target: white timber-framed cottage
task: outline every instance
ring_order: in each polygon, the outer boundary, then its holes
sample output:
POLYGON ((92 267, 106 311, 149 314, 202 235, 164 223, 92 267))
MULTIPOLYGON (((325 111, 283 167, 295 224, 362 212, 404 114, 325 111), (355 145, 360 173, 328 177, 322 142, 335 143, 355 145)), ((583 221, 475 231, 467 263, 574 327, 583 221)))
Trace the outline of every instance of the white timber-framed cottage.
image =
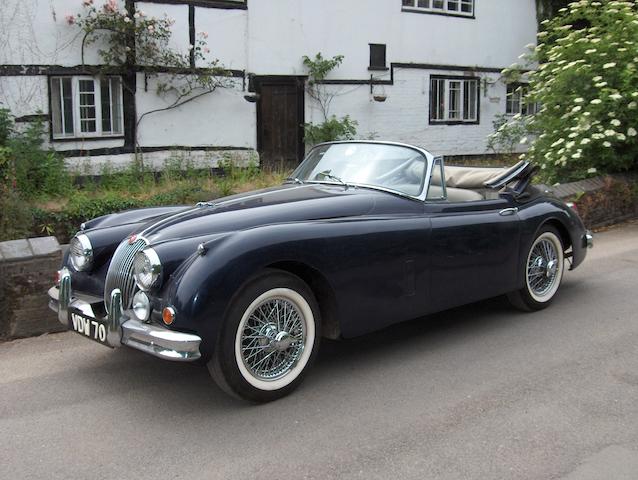
MULTIPOLYGON (((218 58, 234 79, 232 88, 224 88, 175 109, 139 117, 165 105, 143 68, 124 74, 96 75, 100 57, 92 50, 81 64, 79 31, 64 19, 82 9, 82 0, 4 0, 0 6, 0 107, 9 108, 19 123, 39 118, 46 122, 52 147, 66 157, 70 165, 130 164, 136 149, 144 154, 147 163, 159 167, 175 150, 183 152, 199 164, 213 167, 222 154, 245 160, 259 154, 264 164, 294 163, 304 155, 303 123, 324 120, 306 89, 307 72, 301 60, 304 55, 344 56, 343 63, 325 79, 322 86, 334 94, 329 113, 338 117, 348 115, 358 122, 357 136, 416 144, 443 156, 488 154, 486 143, 497 115, 527 113, 516 85, 506 85, 499 72, 516 62, 529 44, 535 44, 537 29, 535 0, 248 0, 119 0, 119 7, 131 13, 142 10, 147 16, 173 18, 171 47, 186 53, 198 33, 206 32, 211 58, 218 58), (133 89, 121 88, 124 81, 133 89)), ((191 73, 197 74, 198 62, 193 61, 191 73)), ((94 0, 97 6, 106 0, 94 0)))

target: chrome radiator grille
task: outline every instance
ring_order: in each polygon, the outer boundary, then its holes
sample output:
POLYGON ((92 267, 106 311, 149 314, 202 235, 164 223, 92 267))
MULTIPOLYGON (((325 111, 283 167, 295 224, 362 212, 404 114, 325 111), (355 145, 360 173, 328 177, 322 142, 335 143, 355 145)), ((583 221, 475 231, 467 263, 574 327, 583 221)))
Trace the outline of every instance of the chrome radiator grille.
POLYGON ((133 275, 133 262, 135 254, 144 249, 147 245, 146 241, 140 238, 131 243, 126 239, 116 249, 111 260, 106 277, 104 293, 105 306, 108 310, 109 301, 111 293, 115 288, 120 288, 122 295, 122 308, 125 310, 130 308, 133 296, 136 289, 136 284, 133 275))

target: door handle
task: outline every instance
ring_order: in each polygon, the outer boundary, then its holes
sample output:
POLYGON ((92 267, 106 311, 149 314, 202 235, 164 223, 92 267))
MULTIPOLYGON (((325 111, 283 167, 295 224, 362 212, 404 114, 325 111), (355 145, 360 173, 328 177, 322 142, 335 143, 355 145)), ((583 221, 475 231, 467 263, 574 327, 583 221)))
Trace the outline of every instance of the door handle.
POLYGON ((517 207, 513 207, 511 208, 507 208, 499 211, 499 215, 503 216, 507 216, 516 214, 518 212, 518 208, 517 207))

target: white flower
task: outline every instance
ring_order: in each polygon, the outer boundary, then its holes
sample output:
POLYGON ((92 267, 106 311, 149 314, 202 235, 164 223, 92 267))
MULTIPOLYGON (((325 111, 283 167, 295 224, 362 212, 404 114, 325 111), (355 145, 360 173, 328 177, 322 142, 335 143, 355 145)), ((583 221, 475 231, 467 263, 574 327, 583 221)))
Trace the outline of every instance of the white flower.
POLYGON ((604 138, 604 135, 599 133, 594 133, 592 136, 593 139, 599 140, 604 138))
POLYGON ((613 93, 615 94, 610 95, 610 98, 614 100, 619 100, 623 98, 621 94, 617 93, 613 93))
POLYGON ((631 137, 635 137, 638 133, 633 127, 630 127, 627 131, 627 136, 631 137))
POLYGON ((633 101, 631 102, 627 105, 629 109, 634 109, 638 106, 637 102, 633 101))
POLYGON ((608 148, 612 146, 610 142, 606 141, 604 143, 603 141, 603 146, 608 148))
POLYGON ((601 102, 603 101, 599 99, 595 99, 590 102, 590 103, 595 105, 603 103, 601 102))
POLYGON ((638 97, 638 92, 634 92, 630 95, 633 97, 638 97))
POLYGON ((602 80, 604 78, 601 76, 596 76, 591 79, 595 82, 598 82, 602 80))
POLYGON ((527 137, 523 137, 520 141, 520 144, 526 144, 528 142, 528 138, 527 137))
POLYGON ((560 139, 554 142, 551 146, 553 148, 558 146, 565 142, 563 138, 560 139))
POLYGON ((574 138, 578 136, 578 133, 577 132, 573 132, 568 135, 568 138, 574 138))
POLYGON ((579 152, 572 154, 572 158, 577 159, 581 158, 581 153, 579 152))
POLYGON ((135 19, 141 18, 140 17, 140 16, 139 12, 137 12, 133 15, 135 19))
POLYGON ((584 111, 583 116, 590 116, 591 114, 591 112, 585 112, 584 111))
POLYGON ((608 137, 611 137, 616 135, 616 133, 615 131, 611 129, 608 129, 604 131, 604 135, 608 137))
POLYGON ((574 103, 575 103, 579 104, 584 102, 584 99, 580 97, 579 97, 575 99, 574 98, 574 103))
POLYGON ((566 143, 565 148, 568 150, 574 147, 575 146, 575 142, 574 141, 570 141, 566 143))
POLYGON ((600 88, 607 86, 609 84, 606 82, 601 82, 594 85, 597 87, 600 88))
POLYGON ((581 145, 585 145, 589 144, 591 140, 588 138, 584 138, 580 143, 581 145))
POLYGON ((593 174, 597 172, 596 168, 589 168, 587 171, 588 174, 593 174))
POLYGON ((603 65, 603 69, 607 69, 612 68, 616 66, 616 64, 615 62, 611 62, 603 65))
POLYGON ((130 18, 127 16, 128 17, 124 17, 124 21, 125 23, 129 23, 130 22, 130 18))
POLYGON ((616 126, 616 127, 621 125, 621 122, 617 119, 613 119, 610 123, 612 124, 610 125, 616 126))
POLYGON ((575 113, 579 112, 582 108, 581 106, 576 106, 572 108, 572 112, 575 113))
POLYGON ((585 51, 585 54, 591 54, 596 52, 598 50, 594 49, 589 49, 585 51))
POLYGON ((625 141, 626 140, 626 136, 622 133, 618 133, 616 137, 617 139, 621 141, 625 141))

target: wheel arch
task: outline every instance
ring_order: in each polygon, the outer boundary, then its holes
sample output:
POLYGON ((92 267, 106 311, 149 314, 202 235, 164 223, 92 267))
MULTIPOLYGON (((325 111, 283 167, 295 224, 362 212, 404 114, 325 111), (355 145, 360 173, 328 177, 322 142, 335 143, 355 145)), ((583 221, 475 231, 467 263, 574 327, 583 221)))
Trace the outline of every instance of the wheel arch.
POLYGON ((284 271, 292 274, 298 277, 305 282, 312 291, 316 298, 318 303, 321 315, 321 331, 323 337, 331 339, 338 339, 341 335, 341 330, 338 318, 338 313, 336 296, 332 287, 326 277, 318 270, 304 263, 296 261, 281 261, 267 265, 266 269, 274 269, 284 271))
POLYGON ((535 237, 537 236, 539 231, 545 226, 551 226, 557 230, 560 236, 563 245, 564 251, 566 251, 573 246, 572 238, 567 227, 563 222, 556 218, 549 218, 541 224, 538 228, 536 232, 535 237))

